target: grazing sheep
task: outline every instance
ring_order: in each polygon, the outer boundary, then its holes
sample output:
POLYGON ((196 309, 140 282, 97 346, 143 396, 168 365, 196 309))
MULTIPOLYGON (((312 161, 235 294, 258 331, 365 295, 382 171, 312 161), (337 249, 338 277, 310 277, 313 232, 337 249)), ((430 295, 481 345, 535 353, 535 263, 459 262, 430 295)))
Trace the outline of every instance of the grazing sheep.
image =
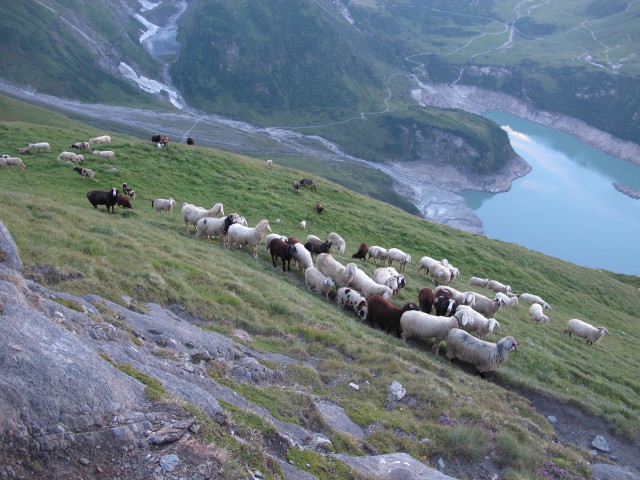
POLYGON ((540 304, 543 308, 550 310, 553 308, 539 296, 527 293, 521 293, 519 296, 520 299, 531 303, 536 303, 540 304))
POLYGON ((27 148, 18 147, 14 149, 18 154, 27 155, 31 155, 31 151, 27 148))
POLYGON ((223 204, 219 203, 214 204, 211 209, 208 210, 202 207, 185 202, 183 202, 181 211, 187 232, 191 232, 189 225, 192 224, 197 232, 197 223, 200 218, 207 217, 217 217, 220 215, 224 215, 223 204))
POLYGON ((76 142, 76 143, 69 145, 68 149, 69 148, 74 149, 90 149, 90 146, 88 142, 76 142))
POLYGON ((475 293, 475 303, 472 306, 473 309, 489 318, 495 316, 504 303, 501 299, 497 297, 493 299, 491 299, 483 295, 475 293))
POLYGON ((338 234, 335 232, 330 232, 327 238, 331 241, 333 245, 337 245, 340 254, 344 254, 346 247, 346 243, 344 239, 338 234))
POLYGON ((321 271, 314 267, 311 267, 305 270, 305 283, 309 289, 313 289, 320 295, 325 295, 328 299, 328 295, 331 289, 334 285, 333 279, 329 277, 324 275, 321 271))
POLYGON ((306 222, 307 221, 303 220, 300 222, 300 226, 304 229, 306 229, 306 222))
POLYGON ((186 141, 187 145, 193 145, 191 146, 195 145, 195 139, 191 137, 188 137, 186 141))
POLYGON ((402 330, 402 338, 406 344, 407 339, 415 336, 425 338, 429 338, 434 337, 434 343, 432 347, 432 352, 437 353, 441 343, 451 329, 458 328, 459 322, 455 317, 440 317, 431 315, 421 311, 409 311, 402 314, 400 321, 400 326, 402 330))
POLYGON ((507 294, 501 292, 497 292, 496 294, 496 298, 500 298, 503 302, 503 306, 506 307, 511 307, 517 305, 518 305, 519 302, 518 295, 514 294, 513 293, 511 297, 507 294))
POLYGON ((316 242, 320 243, 324 241, 315 235, 310 234, 308 235, 307 235, 305 243, 306 242, 316 242))
POLYGON ((466 325, 467 329, 476 333, 476 336, 481 339, 492 332, 496 327, 501 328, 499 324, 495 318, 487 318, 474 310, 470 306, 460 305, 453 316, 457 318, 461 325, 466 325))
POLYGON ((354 310, 359 320, 363 321, 368 318, 368 308, 366 300, 360 293, 353 289, 346 287, 340 287, 337 292, 337 303, 341 309, 350 308, 354 310))
POLYGON ((310 252, 313 258, 313 254, 329 253, 331 252, 332 242, 329 240, 322 242, 321 240, 320 242, 314 240, 308 241, 304 244, 306 249, 310 252))
POLYGON ((603 326, 595 327, 579 319, 571 319, 567 322, 567 326, 563 332, 570 335, 574 333, 578 336, 586 339, 586 343, 589 345, 599 342, 604 336, 604 335, 609 333, 607 329, 603 326))
POLYGON ((93 154, 98 156, 99 159, 106 159, 111 161, 116 159, 115 154, 113 151, 105 151, 93 150, 92 152, 93 154))
POLYGON ((388 259, 388 253, 387 249, 385 249, 379 246, 371 246, 368 251, 368 257, 374 259, 374 263, 377 263, 378 258, 383 265, 388 259))
POLYGON ((270 169, 271 167, 272 169, 273 161, 270 159, 268 159, 266 162, 266 167, 270 169))
POLYGON ((459 275, 459 269, 450 264, 448 260, 444 258, 441 262, 442 265, 449 269, 450 273, 450 283, 454 281, 459 275))
POLYGON ((313 261, 312 257, 310 253, 304 246, 304 244, 298 242, 293 245, 294 251, 293 256, 294 260, 297 265, 299 270, 304 271, 309 268, 313 266, 313 261))
POLYGON ((84 162, 84 155, 82 154, 77 154, 77 160, 79 164, 80 162, 80 164, 84 162))
POLYGON ((292 181, 291 184, 296 193, 300 194, 300 183, 296 181, 292 181))
POLYGON ((324 253, 317 256, 316 261, 316 267, 325 275, 331 277, 334 281, 337 288, 346 287, 350 285, 350 284, 356 276, 358 270, 355 263, 350 263, 344 266, 327 253, 324 253))
POLYGON ((418 268, 418 272, 419 274, 421 270, 425 270, 425 274, 428 274, 429 268, 431 265, 436 264, 440 264, 442 263, 428 256, 424 256, 420 259, 418 268))
POLYGON ((286 238, 286 242, 291 245, 294 245, 300 243, 304 246, 304 245, 305 244, 296 238, 291 236, 286 238))
POLYGON ((91 145, 93 144, 98 145, 104 143, 111 143, 111 137, 107 135, 102 135, 104 136, 100 136, 92 138, 88 140, 88 144, 91 145))
POLYGON ((506 294, 511 292, 511 286, 503 284, 495 280, 489 280, 489 281, 486 288, 490 289, 491 290, 496 293, 502 293, 506 294))
POLYGON ((485 372, 496 370, 501 364, 507 360, 511 352, 517 349, 517 343, 514 337, 510 336, 504 337, 496 343, 488 342, 474 337, 465 331, 458 328, 454 328, 449 331, 445 338, 447 350, 446 355, 450 362, 455 358, 467 363, 474 364, 479 374, 483 377, 485 372))
POLYGON ((440 285, 450 285, 452 277, 451 270, 446 266, 439 262, 437 263, 431 263, 428 268, 427 272, 428 276, 432 277, 435 284, 440 285))
POLYGON ((209 241, 211 237, 220 237, 224 245, 226 245, 228 229, 232 224, 239 223, 240 216, 236 213, 233 213, 224 217, 204 217, 199 219, 197 223, 195 237, 206 236, 209 241))
POLYGON ((439 286, 434 289, 434 297, 438 296, 443 295, 443 292, 449 292, 450 296, 449 298, 453 298, 458 305, 467 305, 471 306, 475 303, 475 299, 476 295, 474 292, 461 292, 454 288, 450 286, 439 286))
POLYGON ((283 241, 288 242, 288 241, 287 237, 281 235, 276 233, 271 233, 267 235, 266 234, 264 241, 265 249, 268 253, 269 251, 269 245, 271 241, 275 238, 279 238, 283 241))
POLYGON ((352 255, 352 258, 361 259, 365 260, 366 262, 366 256, 368 252, 368 245, 364 242, 362 242, 359 246, 357 252, 352 255))
POLYGON ((400 290, 406 287, 406 281, 405 277, 398 272, 395 268, 391 267, 386 267, 390 274, 396 278, 398 285, 398 290, 400 290))
POLYGON ((25 169, 26 167, 22 160, 18 157, 9 157, 4 159, 6 163, 6 166, 18 166, 22 169, 25 169))
POLYGON ((431 313, 433 307, 434 297, 433 291, 429 288, 426 287, 421 289, 418 295, 418 301, 419 310, 425 313, 431 313))
POLYGON ((265 230, 271 230, 267 219, 262 219, 256 226, 252 228, 238 224, 234 224, 229 227, 227 240, 229 245, 237 245, 239 249, 245 244, 249 246, 255 259, 258 259, 257 246, 263 238, 265 230))
POLYGON ((350 284, 351 287, 359 291, 366 299, 373 295, 379 295, 386 299, 390 298, 393 292, 390 288, 384 285, 381 285, 373 281, 365 272, 360 269, 357 269, 356 273, 350 284))
POLYGON ((31 150, 37 151, 38 152, 42 150, 46 150, 48 152, 52 151, 51 150, 50 145, 48 142, 40 142, 36 143, 29 143, 27 147, 31 150))
POLYGON ((400 271, 403 271, 406 264, 411 262, 411 255, 405 254, 402 250, 395 248, 390 248, 388 251, 388 262, 390 266, 393 264, 393 261, 398 261, 400 265, 400 271))
POLYGON ((136 199, 135 198, 136 195, 134 190, 128 187, 126 183, 123 183, 123 193, 128 196, 132 199, 136 199))
POLYGON ((294 256, 295 248, 294 246, 287 243, 278 238, 274 238, 270 243, 269 248, 271 256, 272 262, 275 269, 276 265, 276 257, 282 259, 282 268, 283 272, 286 271, 285 264, 290 272, 290 264, 291 260, 294 256))
POLYGON ((379 295, 372 295, 367 297, 368 314, 368 318, 372 326, 377 322, 382 330, 386 329, 387 334, 393 329, 395 330, 399 339, 401 335, 401 330, 400 319, 405 312, 412 310, 418 310, 418 306, 413 302, 406 302, 402 308, 395 306, 383 297, 379 295))
POLYGON ((6 157, 1 157, 0 155, 0 166, 6 167, 8 166, 6 161, 6 157))
POLYGON ((172 217, 172 209, 175 204, 175 200, 172 198, 167 199, 163 199, 159 198, 160 199, 155 199, 151 202, 152 206, 156 212, 169 211, 172 217))
POLYGON ((311 188, 316 189, 316 181, 311 179, 305 178, 304 178, 300 180, 299 184, 302 186, 308 186, 311 188))
POLYGON ((160 142, 162 137, 161 136, 160 134, 154 134, 151 138, 151 142, 156 144, 160 142))
POLYGON ((537 303, 532 303, 528 311, 528 316, 529 320, 535 321, 539 323, 549 323, 549 317, 543 313, 543 307, 537 303))
POLYGON ((458 304, 453 297, 452 293, 446 290, 442 291, 437 291, 437 289, 434 293, 434 301, 435 315, 448 317, 453 315, 457 311, 458 304))
POLYGON ((320 205, 322 204, 317 203, 315 207, 316 212, 319 214, 321 214, 324 210, 324 206, 320 205))
POLYGON ((115 213, 115 206, 117 203, 118 191, 115 187, 108 191, 104 190, 92 190, 87 193, 87 197, 89 201, 93 206, 96 210, 98 205, 105 205, 108 213, 111 208, 111 213, 115 213))
POLYGON ((90 178, 94 181, 97 181, 94 176, 94 173, 91 169, 79 167, 75 166, 77 167, 73 167, 73 170, 79 173, 81 176, 90 178))
POLYGON ((488 282, 489 284, 489 279, 487 278, 481 278, 473 276, 469 279, 468 285, 478 286, 482 288, 487 288, 488 282))
POLYGON ((397 272, 393 267, 380 267, 373 272, 372 278, 375 282, 380 284, 385 285, 392 289, 393 294, 396 295, 399 291, 399 290, 405 286, 405 282, 404 277, 397 272))
POLYGON ((118 195, 117 198, 117 205, 118 205, 126 209, 133 209, 133 207, 130 201, 127 197, 122 195, 118 195))

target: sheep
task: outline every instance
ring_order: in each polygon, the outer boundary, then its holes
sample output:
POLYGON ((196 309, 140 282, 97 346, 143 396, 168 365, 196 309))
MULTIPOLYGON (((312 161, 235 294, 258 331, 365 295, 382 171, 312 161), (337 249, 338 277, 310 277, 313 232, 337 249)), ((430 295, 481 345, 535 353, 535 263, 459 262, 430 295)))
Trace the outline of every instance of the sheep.
POLYGON ((197 223, 195 237, 206 236, 209 241, 211 237, 217 236, 221 237, 222 243, 226 246, 228 229, 233 224, 238 223, 240 218, 237 213, 233 213, 224 217, 204 217, 199 219, 197 223))
POLYGON ((296 181, 292 181, 291 184, 296 193, 300 194, 300 183, 296 181))
POLYGON ((483 295, 479 294, 475 294, 475 301, 473 306, 472 304, 473 309, 489 318, 495 316, 504 303, 502 299, 498 297, 491 299, 483 295))
POLYGON ((431 263, 428 268, 427 272, 428 276, 432 277, 435 284, 442 285, 449 285, 452 279, 451 270, 446 266, 438 262, 439 263, 431 263))
POLYGON ((14 149, 18 154, 25 155, 31 155, 31 151, 27 148, 18 147, 14 149))
POLYGON ((331 252, 332 242, 329 240, 322 242, 315 241, 307 241, 304 245, 306 249, 310 252, 313 258, 313 254, 329 253, 331 252))
POLYGON ((519 296, 520 299, 531 303, 536 303, 540 304, 543 308, 550 310, 552 310, 552 307, 540 297, 539 296, 527 293, 521 293, 519 296))
POLYGON ((136 195, 134 190, 128 187, 126 183, 123 183, 123 193, 128 196, 132 199, 136 199, 135 198, 136 195))
POLYGON ((6 167, 8 166, 6 160, 6 158, 1 156, 0 157, 0 166, 6 167))
POLYGON ((79 173, 82 177, 87 177, 97 182, 97 181, 94 176, 94 173, 91 169, 79 167, 75 166, 77 167, 73 167, 73 170, 79 173))
POLYGON ((80 162, 80 164, 84 162, 84 155, 82 154, 77 154, 76 157, 79 164, 80 162))
POLYGON ((338 234, 335 232, 330 232, 327 237, 332 243, 332 244, 337 246, 340 254, 344 254, 346 247, 346 243, 344 239, 338 234))
POLYGON ((69 148, 74 149, 90 149, 90 146, 88 142, 76 142, 76 143, 69 145, 68 149, 69 148))
POLYGON ((474 365, 482 378, 486 372, 496 370, 499 366, 507 360, 511 352, 517 349, 517 343, 514 337, 510 336, 504 337, 496 343, 488 342, 474 337, 466 331, 458 328, 450 329, 445 338, 447 350, 446 355, 450 362, 455 358, 474 365))
POLYGON ((474 310, 469 306, 461 305, 456 310, 454 317, 457 318, 460 324, 465 325, 469 331, 474 331, 477 337, 481 339, 485 336, 493 332, 496 327, 501 328, 499 324, 495 318, 487 318, 478 312, 474 310))
POLYGON ((355 263, 350 263, 344 266, 327 253, 324 253, 317 256, 316 261, 316 268, 321 271, 325 275, 331 277, 334 281, 337 288, 348 287, 355 277, 358 270, 355 263))
POLYGON ((537 303, 532 303, 528 311, 528 316, 529 320, 538 322, 539 323, 549 323, 549 317, 543 313, 543 309, 541 305, 537 303))
POLYGON ((31 150, 37 151, 38 152, 42 150, 46 150, 48 152, 52 151, 51 150, 50 145, 48 142, 40 142, 36 143, 29 143, 27 147, 31 150))
POLYGON ((366 262, 366 255, 368 252, 368 245, 364 242, 362 242, 359 246, 357 252, 352 255, 352 258, 361 259, 365 260, 366 262))
POLYGON ((440 263, 444 266, 449 269, 450 273, 450 281, 449 283, 453 282, 459 275, 459 269, 450 264, 447 259, 443 259, 440 263))
POLYGON ((384 264, 388 257, 388 253, 387 249, 385 249, 379 246, 371 246, 368 251, 368 257, 373 259, 376 264, 378 259, 384 264))
POLYGON ((239 248, 243 245, 248 245, 253 253, 253 258, 258 259, 257 246, 261 240, 266 230, 272 231, 271 230, 267 219, 262 219, 256 226, 252 228, 238 224, 234 224, 229 227, 227 239, 229 246, 236 244, 239 248))
POLYGON ((337 290, 337 303, 341 309, 350 308, 354 310, 359 320, 363 321, 368 318, 368 308, 366 300, 360 293, 353 289, 346 287, 342 287, 337 290))
POLYGON ((432 352, 437 353, 441 343, 451 329, 458 328, 459 324, 458 320, 454 317, 440 317, 431 315, 421 311, 408 311, 403 313, 400 319, 400 326, 402 330, 401 337, 406 344, 407 339, 415 336, 425 338, 429 338, 434 337, 434 343, 432 347, 432 352))
POLYGON ((22 169, 25 169, 26 167, 22 160, 18 157, 9 157, 4 159, 6 163, 6 166, 18 166, 22 169))
POLYGON ((118 195, 116 204, 126 209, 133 209, 133 207, 130 201, 127 197, 122 195, 118 195))
POLYGON ((113 151, 105 151, 93 150, 92 152, 93 154, 98 156, 99 159, 115 160, 116 159, 115 154, 113 151))
POLYGON ((399 339, 401 335, 401 330, 400 320, 402 315, 406 312, 412 310, 418 310, 418 306, 413 302, 406 302, 401 308, 395 306, 383 297, 379 295, 372 295, 367 297, 368 314, 368 318, 372 326, 377 322, 382 330, 386 329, 387 335, 394 328, 399 339))
POLYGON ((306 229, 306 222, 305 220, 301 220, 303 221, 299 222, 300 226, 304 229, 306 229))
POLYGON ((425 274, 428 274, 429 268, 432 264, 440 264, 440 262, 428 256, 424 256, 420 259, 418 268, 418 272, 419 274, 421 270, 425 270, 425 274))
POLYGON ((152 143, 156 144, 160 142, 162 137, 161 136, 160 134, 154 134, 153 136, 152 134, 151 141, 152 143))
POLYGON ((442 292, 450 292, 450 298, 453 298, 458 305, 467 305, 471 306, 475 303, 475 299, 476 295, 474 292, 461 292, 454 288, 450 286, 439 286, 434 289, 434 298, 443 294, 442 292))
POLYGON ((392 290, 388 287, 384 285, 381 285, 373 281, 365 272, 360 269, 357 269, 356 273, 350 284, 351 287, 359 291, 366 299, 373 295, 379 295, 386 299, 390 298, 392 295, 392 290))
POLYGON ((285 241, 289 244, 292 245, 299 244, 297 243, 302 243, 304 247, 304 243, 297 239, 297 238, 290 236, 292 237, 287 237, 285 241))
POLYGON ((425 313, 431 313, 433 306, 434 296, 433 291, 429 288, 426 287, 421 289, 418 295, 418 301, 419 310, 425 313))
POLYGON ((305 283, 309 289, 313 289, 320 295, 325 295, 328 299, 328 295, 331 289, 334 285, 334 281, 330 277, 326 276, 319 270, 315 267, 310 267, 305 270, 305 283))
POLYGON ((604 335, 609 333, 605 326, 595 327, 579 319, 571 319, 567 321, 567 326, 564 331, 564 334, 569 334, 570 337, 573 332, 580 337, 585 338, 588 345, 599 342, 604 336, 604 335))
POLYGON ((169 211, 172 217, 172 209, 175 204, 175 200, 172 198, 166 199, 158 198, 160 199, 155 199, 151 202, 152 206, 156 212, 169 211))
POLYGON ((390 248, 388 251, 388 262, 390 267, 393 263, 393 261, 398 261, 400 265, 400 271, 404 271, 405 265, 411 262, 411 255, 405 254, 402 250, 395 248, 390 248))
POLYGON ((373 272, 372 278, 375 282, 380 284, 385 285, 391 288, 393 294, 396 295, 400 289, 399 285, 397 272, 391 267, 380 267, 373 272))
POLYGON ((215 203, 210 210, 185 202, 183 202, 181 211, 187 232, 190 232, 190 224, 194 225, 197 233, 197 223, 200 218, 207 217, 212 217, 214 218, 224 214, 223 203, 215 203))
POLYGON ((294 249, 293 257, 297 265, 299 270, 304 271, 309 268, 313 266, 313 260, 310 252, 306 249, 302 243, 297 243, 293 245, 294 249))
POLYGON ((78 158, 78 156, 76 153, 65 151, 64 151, 60 153, 60 154, 57 158, 58 161, 66 160, 77 164, 81 163, 78 158))
POLYGON ((391 267, 386 267, 386 269, 390 274, 396 278, 398 285, 398 290, 402 289, 406 287, 406 281, 405 277, 398 272, 395 268, 391 267))
POLYGON ((315 235, 309 234, 306 238, 306 242, 322 242, 324 241, 315 235))
POLYGON ((473 276, 469 279, 468 285, 473 286, 478 286, 482 288, 488 288, 487 286, 489 282, 489 278, 481 278, 473 276))
POLYGON ((102 135, 104 136, 93 137, 95 138, 90 138, 87 143, 90 145, 94 144, 97 145, 104 143, 111 143, 111 137, 107 135, 102 135))
POLYGON ((295 248, 294 246, 287 243, 278 238, 276 238, 271 241, 269 247, 272 261, 274 269, 276 266, 276 256, 282 260, 282 268, 283 272, 286 271, 285 264, 290 272, 290 264, 291 260, 294 256, 295 248))
POLYGON ((117 188, 113 187, 110 191, 102 190, 92 190, 87 193, 87 197, 89 201, 93 206, 96 210, 98 205, 105 205, 108 213, 111 208, 111 213, 115 213, 115 206, 117 202, 118 192, 117 188))
POLYGON ((302 186, 308 186, 311 188, 316 189, 316 181, 311 179, 305 178, 304 178, 300 180, 299 184, 302 186))
POLYGON ((193 145, 191 146, 195 145, 195 139, 191 137, 188 137, 186 141, 187 146, 188 145, 193 145))
POLYGON ((281 235, 276 233, 272 233, 267 235, 266 234, 264 241, 265 249, 268 253, 269 251, 269 246, 271 241, 275 238, 279 238, 283 241, 287 242, 288 241, 287 237, 281 235))
POLYGON ((489 280, 489 281, 486 288, 490 289, 491 290, 495 293, 502 293, 506 294, 510 292, 511 292, 511 286, 502 284, 498 281, 494 280, 489 280))
POLYGON ((315 209, 318 214, 321 214, 324 210, 324 206, 318 203, 316 203, 315 209))
POLYGON ((518 305, 519 302, 518 295, 514 294, 513 293, 511 297, 507 294, 501 292, 497 292, 495 298, 500 298, 504 302, 503 306, 506 307, 511 307, 517 305, 518 305))
POLYGON ((443 291, 435 291, 433 305, 435 309, 435 316, 443 316, 447 317, 451 316, 456 312, 458 305, 451 292, 447 290, 443 291))
POLYGON ((270 159, 268 159, 266 162, 266 167, 270 169, 271 167, 272 169, 273 161, 270 159))

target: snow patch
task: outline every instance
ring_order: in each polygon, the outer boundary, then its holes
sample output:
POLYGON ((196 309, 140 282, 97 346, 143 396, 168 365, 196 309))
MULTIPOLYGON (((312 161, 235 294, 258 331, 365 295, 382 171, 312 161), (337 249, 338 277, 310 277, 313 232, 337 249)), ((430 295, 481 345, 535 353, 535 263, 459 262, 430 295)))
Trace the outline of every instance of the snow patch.
POLYGON ((141 43, 148 38, 156 34, 160 27, 146 20, 143 16, 138 13, 137 12, 134 16, 138 21, 144 25, 147 30, 140 37, 139 42, 141 43))
POLYGON ((161 2, 155 3, 145 0, 139 0, 139 2, 141 6, 141 10, 142 12, 152 10, 161 4, 161 2))
POLYGON ((160 93, 165 90, 169 96, 169 100, 177 109, 184 109, 185 105, 182 101, 180 95, 174 90, 162 83, 137 74, 132 67, 122 61, 118 67, 118 71, 126 78, 134 82, 143 90, 149 93, 160 93))

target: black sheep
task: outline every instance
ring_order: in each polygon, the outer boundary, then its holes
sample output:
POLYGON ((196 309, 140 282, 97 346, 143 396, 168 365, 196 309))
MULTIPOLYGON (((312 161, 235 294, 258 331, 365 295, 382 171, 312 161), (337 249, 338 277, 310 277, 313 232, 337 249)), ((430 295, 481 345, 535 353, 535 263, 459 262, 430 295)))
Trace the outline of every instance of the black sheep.
POLYGON ((434 299, 435 314, 438 316, 451 316, 456 312, 457 304, 453 298, 453 295, 451 291, 447 289, 437 290, 437 294, 434 299))
POLYGON ((161 136, 160 134, 156 134, 151 137, 151 141, 154 143, 158 143, 160 142, 162 137, 161 136))
POLYGON ((315 240, 310 240, 305 243, 304 246, 311 254, 313 258, 313 254, 329 253, 331 252, 332 242, 329 240, 323 242, 315 240))
POLYGON ((195 145, 195 142, 194 138, 190 137, 188 137, 186 142, 188 146, 189 145, 195 145))
POLYGON ((285 271, 285 262, 287 262, 287 267, 290 272, 290 262, 293 257, 295 251, 295 247, 285 242, 279 238, 274 238, 269 244, 269 249, 271 253, 272 262, 275 269, 276 266, 276 257, 282 258, 282 270, 285 271))
POLYGON ((117 203, 118 191, 115 187, 108 191, 104 190, 92 190, 87 193, 87 197, 89 201, 93 206, 96 210, 98 205, 105 205, 108 213, 111 208, 111 213, 115 213, 115 206, 117 203))

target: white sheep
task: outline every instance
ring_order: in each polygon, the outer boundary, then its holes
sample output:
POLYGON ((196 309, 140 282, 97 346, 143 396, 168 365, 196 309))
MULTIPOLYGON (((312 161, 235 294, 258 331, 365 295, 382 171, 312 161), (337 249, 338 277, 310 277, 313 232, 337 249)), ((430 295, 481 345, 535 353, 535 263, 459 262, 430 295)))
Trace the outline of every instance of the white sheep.
POLYGON ((360 269, 356 269, 356 274, 350 284, 351 287, 359 291, 367 299, 373 295, 380 295, 385 299, 389 299, 393 293, 391 289, 385 285, 381 285, 377 283, 372 279, 363 271, 360 269))
POLYGON ((599 341, 604 337, 604 335, 609 333, 606 327, 601 326, 599 327, 595 327, 579 319, 571 319, 567 321, 567 326, 563 332, 570 335, 574 333, 578 336, 586 339, 586 343, 590 345, 599 341))
POLYGON ((98 156, 99 159, 115 160, 116 159, 115 154, 113 151, 105 151, 93 150, 92 152, 93 154, 98 156))
POLYGON ((371 246, 368 251, 368 256, 370 259, 373 258, 375 263, 377 263, 378 258, 383 265, 388 259, 388 252, 385 248, 378 246, 371 246))
POLYGON ((337 288, 348 287, 355 277, 358 269, 355 263, 350 263, 344 266, 327 253, 322 253, 317 256, 316 261, 316 267, 325 275, 331 277, 334 281, 337 288))
POLYGON ((349 308, 354 310, 359 320, 365 321, 368 316, 368 308, 366 300, 360 293, 353 289, 346 287, 342 287, 337 290, 336 300, 341 309, 349 308))
POLYGON ((491 290, 496 293, 500 292, 506 294, 510 292, 511 292, 511 286, 503 284, 500 282, 496 280, 489 280, 489 281, 486 288, 490 289, 491 290))
POLYGON ((51 150, 50 145, 48 142, 40 142, 36 143, 29 143, 27 147, 27 148, 38 151, 42 150, 46 150, 48 152, 52 151, 51 150))
POLYGON ((93 144, 98 145, 102 143, 111 143, 111 137, 107 135, 102 135, 104 136, 100 136, 92 138, 88 140, 89 145, 93 144))
POLYGON ((489 284, 489 279, 487 278, 483 278, 472 276, 469 280, 468 285, 473 286, 478 286, 482 288, 487 288, 488 282, 489 284))
POLYGON ((543 307, 537 303, 532 303, 528 311, 528 316, 529 320, 535 321, 539 323, 549 323, 549 317, 543 313, 543 307))
POLYGON ((405 253, 401 250, 397 248, 390 248, 388 251, 388 262, 390 267, 393 263, 393 261, 398 261, 400 265, 400 270, 403 271, 406 264, 412 261, 411 255, 405 253))
POLYGON ((266 167, 268 168, 272 168, 273 164, 273 160, 269 159, 266 162, 266 167))
POLYGON ((293 256, 294 260, 297 265, 299 270, 305 271, 309 268, 313 267, 313 260, 310 252, 306 249, 302 243, 297 243, 293 245, 294 247, 294 252, 293 256))
POLYGON ((195 236, 198 237, 205 235, 209 241, 211 237, 221 237, 222 243, 226 245, 227 241, 227 233, 225 230, 225 224, 227 228, 232 224, 236 222, 240 218, 237 213, 233 213, 224 217, 204 217, 199 219, 196 225, 196 232, 195 236))
POLYGON ((385 285, 392 289, 394 295, 396 295, 402 287, 400 285, 400 281, 402 281, 404 287, 404 277, 399 274, 393 267, 380 267, 373 272, 372 278, 375 282, 380 284, 385 285))
POLYGON ((491 299, 483 295, 476 293, 475 298, 474 304, 472 307, 473 309, 489 318, 494 317, 504 303, 503 300, 497 297, 493 299, 491 299))
POLYGON ((344 239, 338 234, 335 232, 331 232, 328 234, 328 238, 332 243, 332 244, 338 247, 338 250, 340 254, 344 254, 344 253, 346 249, 346 243, 344 239))
POLYGON ((312 241, 321 242, 325 242, 319 238, 319 237, 315 235, 309 234, 306 238, 306 242, 312 241))
POLYGON ((7 157, 0 156, 0 166, 6 167, 8 166, 6 160, 7 157))
POLYGON ((428 274, 428 272, 430 265, 435 264, 441 264, 441 262, 434 259, 428 256, 424 256, 420 259, 418 268, 418 272, 419 274, 421 270, 425 270, 425 274, 428 274))
POLYGON ((202 207, 185 202, 183 203, 181 211, 187 231, 190 232, 189 224, 193 224, 197 232, 197 223, 200 218, 207 217, 217 217, 224 214, 223 203, 218 203, 214 204, 211 209, 208 210, 202 207))
POLYGON ((433 291, 434 299, 438 297, 443 295, 453 299, 457 305, 464 305, 473 306, 475 303, 476 293, 467 291, 468 292, 462 292, 452 287, 448 286, 437 286, 433 291))
POLYGON ((269 249, 269 245, 273 239, 278 238, 284 242, 287 242, 287 237, 281 235, 277 233, 271 233, 267 235, 266 234, 264 241, 265 249, 268 253, 270 251, 269 249))
POLYGON ((447 358, 451 361, 456 358, 467 363, 475 365, 478 372, 483 377, 485 372, 496 370, 501 364, 507 360, 511 352, 517 349, 517 343, 514 337, 510 336, 504 337, 496 343, 488 342, 477 338, 462 329, 454 328, 449 331, 445 338, 447 348, 446 353, 447 358))
POLYGON ((169 211, 172 217, 172 209, 175 204, 175 200, 173 198, 165 199, 160 198, 152 200, 152 206, 156 212, 169 211))
POLYGON ((306 229, 306 222, 307 221, 303 220, 300 222, 300 226, 304 229, 306 229))
POLYGON ((78 159, 78 155, 76 153, 65 151, 64 151, 60 153, 60 154, 57 158, 58 161, 67 160, 77 164, 79 164, 82 162, 78 159))
POLYGON ((444 266, 450 270, 450 283, 454 281, 459 275, 460 273, 459 269, 455 267, 452 264, 451 265, 447 259, 443 259, 440 263, 444 266))
POLYGON ((325 295, 328 299, 328 295, 331 289, 334 285, 334 281, 330 277, 326 276, 315 267, 310 267, 305 270, 305 283, 309 289, 315 290, 319 295, 325 295))
POLYGON ((500 298, 503 302, 503 306, 506 307, 511 307, 519 304, 518 294, 512 294, 511 295, 500 292, 496 292, 495 298, 500 298))
POLYGON ((434 282, 439 285, 450 285, 452 276, 451 274, 451 270, 446 266, 438 262, 438 263, 430 263, 427 272, 428 276, 432 277, 434 282))
POLYGON ((425 338, 429 338, 434 337, 434 343, 431 350, 436 353, 439 349, 441 343, 445 338, 449 330, 459 326, 459 322, 457 318, 436 316, 419 311, 412 311, 403 312, 400 321, 402 331, 401 338, 406 342, 408 338, 415 336, 425 338))
POLYGON ((253 258, 258 259, 257 246, 261 241, 266 230, 272 231, 271 230, 267 219, 263 219, 253 228, 238 224, 234 224, 229 227, 227 236, 228 246, 236 245, 240 248, 244 245, 248 245, 253 253, 253 258))
POLYGON ((76 157, 77 160, 80 164, 84 162, 84 155, 82 154, 77 154, 76 157))
POLYGON ((543 308, 550 310, 553 308, 539 296, 528 293, 521 293, 519 296, 520 300, 526 301, 532 303, 536 303, 540 304, 543 308))
POLYGON ((26 167, 21 158, 17 157, 9 157, 4 159, 6 163, 6 166, 18 166, 22 169, 25 169, 26 167))
POLYGON ((481 339, 492 332, 496 327, 501 328, 498 322, 495 318, 487 318, 480 313, 465 305, 462 305, 457 307, 454 317, 457 318, 461 325, 466 325, 467 330, 475 332, 477 337, 481 339))

